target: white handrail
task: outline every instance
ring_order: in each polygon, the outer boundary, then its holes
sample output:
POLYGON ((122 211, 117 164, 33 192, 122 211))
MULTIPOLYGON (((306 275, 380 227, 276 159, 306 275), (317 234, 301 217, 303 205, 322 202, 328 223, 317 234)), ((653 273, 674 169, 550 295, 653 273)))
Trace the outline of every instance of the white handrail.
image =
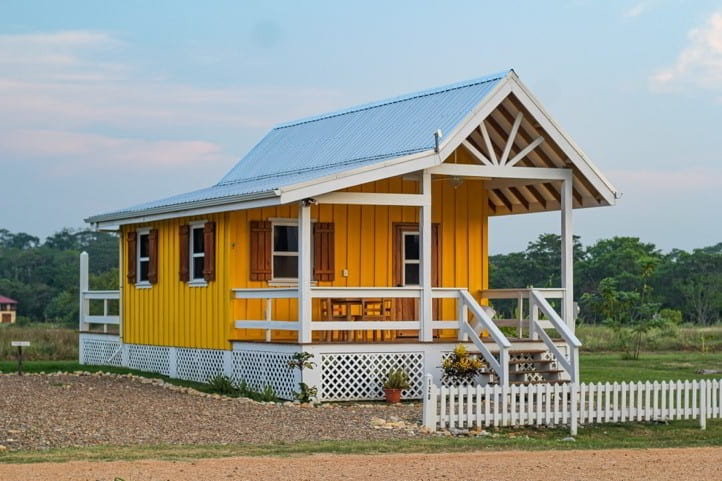
POLYGON ((491 352, 481 340, 473 327, 467 322, 460 322, 460 326, 472 341, 490 366, 498 375, 501 381, 501 385, 505 387, 509 385, 509 351, 511 344, 504 334, 500 331, 493 321, 470 294, 465 290, 459 289, 459 302, 464 302, 465 306, 473 313, 476 320, 482 324, 485 329, 489 332, 499 349, 499 358, 498 362, 491 352))
POLYGON ((581 347, 582 344, 580 340, 574 335, 566 324, 546 300, 546 299, 533 289, 531 295, 535 302, 541 310, 547 317, 554 327, 562 336, 567 343, 575 347, 581 347))
POLYGON ((532 313, 530 321, 531 330, 538 334, 557 360, 567 372, 574 383, 579 382, 579 348, 583 345, 557 313, 540 293, 532 290, 530 294, 530 305, 532 313), (553 326, 562 336, 569 348, 569 358, 565 357, 546 332, 536 316, 536 309, 540 309, 546 316, 553 326))

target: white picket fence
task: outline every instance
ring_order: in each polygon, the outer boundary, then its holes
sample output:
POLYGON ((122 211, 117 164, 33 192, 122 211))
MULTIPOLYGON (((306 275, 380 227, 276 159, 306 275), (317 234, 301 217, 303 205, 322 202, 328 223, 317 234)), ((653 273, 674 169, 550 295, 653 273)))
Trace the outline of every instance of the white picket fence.
POLYGON ((722 380, 710 380, 614 383, 545 384, 515 385, 505 388, 498 385, 490 386, 437 386, 428 374, 425 381, 423 420, 424 425, 433 432, 437 429, 480 429, 491 426, 522 426, 526 425, 569 426, 572 434, 576 434, 578 424, 613 423, 640 421, 660 421, 686 419, 699 419, 701 429, 705 429, 707 418, 722 418, 722 380))

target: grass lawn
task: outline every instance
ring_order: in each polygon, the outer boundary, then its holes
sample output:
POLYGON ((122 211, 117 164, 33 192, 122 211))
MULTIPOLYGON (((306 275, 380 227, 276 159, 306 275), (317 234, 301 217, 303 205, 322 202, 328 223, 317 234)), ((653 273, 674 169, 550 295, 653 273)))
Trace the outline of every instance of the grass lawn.
POLYGON ((0 462, 19 463, 42 462, 61 462, 73 460, 115 460, 160 459, 173 460, 238 456, 286 456, 319 453, 350 454, 449 452, 488 450, 557 450, 580 449, 647 448, 722 446, 722 420, 709 420, 706 431, 700 431, 697 421, 678 421, 670 424, 654 423, 613 424, 580 428, 576 441, 563 441, 568 435, 567 429, 500 429, 485 437, 458 438, 435 436, 409 440, 379 441, 347 441, 257 445, 189 445, 102 446, 83 448, 52 449, 45 451, 21 451, 0 453, 0 462))
POLYGON ((580 372, 582 382, 647 381, 659 381, 721 378, 722 374, 704 375, 697 372, 703 369, 722 371, 722 353, 668 352, 642 353, 639 360, 624 360, 621 353, 581 353, 580 372))

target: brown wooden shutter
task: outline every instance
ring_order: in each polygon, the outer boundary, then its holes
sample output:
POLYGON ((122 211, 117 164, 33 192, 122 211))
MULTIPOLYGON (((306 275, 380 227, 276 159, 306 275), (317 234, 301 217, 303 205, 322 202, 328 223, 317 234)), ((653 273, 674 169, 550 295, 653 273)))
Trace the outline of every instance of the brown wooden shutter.
POLYGON ((156 284, 158 281, 158 229, 152 229, 149 233, 148 239, 149 257, 148 280, 150 284, 156 284))
POLYGON ((250 281, 266 281, 271 279, 272 233, 272 226, 271 222, 263 221, 250 221, 250 256, 249 260, 250 272, 250 281))
POLYGON ((127 278, 129 284, 135 284, 136 282, 137 249, 137 234, 134 230, 127 233, 127 278))
POLYGON ((179 280, 182 282, 188 282, 189 278, 189 225, 181 225, 179 228, 179 250, 180 256, 179 261, 179 280))
POLYGON ((215 280, 216 268, 215 269, 216 261, 215 257, 216 249, 216 222, 208 222, 204 224, 204 266, 203 273, 204 279, 208 282, 215 280))
POLYGON ((335 254, 334 223, 326 223, 316 222, 313 227, 314 241, 314 280, 330 282, 334 280, 335 276, 335 254))

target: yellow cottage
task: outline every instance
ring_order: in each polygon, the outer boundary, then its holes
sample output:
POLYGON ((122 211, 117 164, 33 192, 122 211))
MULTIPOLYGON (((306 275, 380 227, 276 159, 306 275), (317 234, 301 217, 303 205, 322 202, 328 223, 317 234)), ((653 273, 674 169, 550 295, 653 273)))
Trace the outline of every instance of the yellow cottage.
POLYGON ((275 126, 216 186, 85 219, 96 228, 120 232, 121 288, 108 293, 87 290, 87 255, 81 256, 80 362, 124 366, 200 381, 220 373, 259 389, 270 385, 280 398, 291 398, 300 381, 317 387, 321 400, 376 399, 382 397, 382 382, 390 368, 405 368, 412 382, 404 397, 420 398, 424 373, 439 378, 441 362, 460 341, 483 357, 488 367, 480 382, 505 384, 578 379, 578 340, 574 334, 572 259, 572 209, 613 205, 618 193, 510 70, 482 78, 275 126), (561 211, 562 285, 555 289, 489 290, 489 217, 554 210, 561 211), (520 306, 518 319, 498 319, 488 301, 513 298, 520 306), (299 374, 286 364, 296 351, 312 353, 316 366, 299 374), (90 315, 89 302, 104 302, 104 316, 90 315), (119 298, 119 314, 110 316, 106 304, 119 298))

